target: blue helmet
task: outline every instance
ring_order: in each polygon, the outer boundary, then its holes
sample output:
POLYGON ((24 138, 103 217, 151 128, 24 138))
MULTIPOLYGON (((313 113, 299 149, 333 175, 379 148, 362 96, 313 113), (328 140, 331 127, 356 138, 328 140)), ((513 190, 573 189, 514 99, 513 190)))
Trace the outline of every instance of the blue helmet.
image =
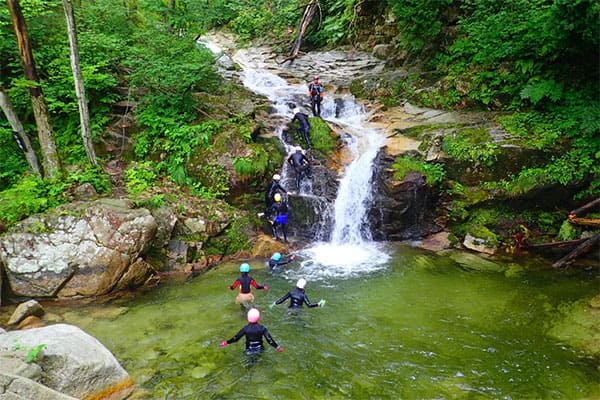
POLYGON ((247 263, 242 263, 240 266, 240 272, 249 272, 250 270, 250 265, 247 263))
POLYGON ((280 260, 282 256, 279 252, 275 252, 272 256, 271 259, 275 261, 279 261, 280 260))

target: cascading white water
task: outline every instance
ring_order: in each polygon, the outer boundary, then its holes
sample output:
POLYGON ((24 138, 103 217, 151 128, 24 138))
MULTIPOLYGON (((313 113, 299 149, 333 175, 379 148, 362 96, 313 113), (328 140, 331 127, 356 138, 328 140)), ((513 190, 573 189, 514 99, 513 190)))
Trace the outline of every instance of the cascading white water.
MULTIPOLYGON (((382 269, 389 257, 382 249, 380 244, 371 241, 371 237, 366 218, 371 201, 371 181, 373 173, 373 161, 384 142, 383 135, 375 129, 367 127, 365 108, 356 102, 352 96, 346 95, 338 99, 343 106, 340 111, 331 95, 327 96, 322 108, 321 117, 343 128, 350 139, 346 142, 353 155, 353 160, 343 173, 334 206, 334 223, 331 242, 320 242, 299 252, 305 259, 298 270, 286 270, 285 274, 294 279, 299 276, 322 280, 332 277, 347 277, 382 269)), ((282 119, 282 126, 276 131, 280 139, 283 126, 294 116, 290 104, 301 104, 306 95, 306 85, 292 85, 276 74, 280 68, 273 63, 269 64, 264 59, 246 50, 236 51, 234 59, 242 68, 241 78, 244 85, 254 92, 266 96, 273 104, 275 111, 272 117, 282 119)), ((287 170, 287 163, 284 163, 283 172, 287 170)), ((291 147, 282 140, 290 152, 291 147)))

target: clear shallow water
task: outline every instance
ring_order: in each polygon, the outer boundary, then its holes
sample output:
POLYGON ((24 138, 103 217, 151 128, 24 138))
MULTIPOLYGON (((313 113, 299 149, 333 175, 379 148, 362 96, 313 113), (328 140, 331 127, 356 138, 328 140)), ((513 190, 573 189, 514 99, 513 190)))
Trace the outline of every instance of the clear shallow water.
POLYGON ((545 334, 559 319, 561 307, 598 293, 598 279, 593 273, 571 273, 567 275, 554 271, 533 271, 508 277, 503 272, 479 272, 466 270, 450 259, 403 246, 397 249, 393 246, 386 249, 394 255, 377 269, 365 263, 365 269, 354 274, 322 275, 316 263, 296 262, 281 274, 271 275, 260 260, 254 260, 251 273, 259 283, 271 286, 270 292, 256 291, 257 306, 264 312, 262 322, 286 352, 280 353, 270 347, 255 361, 243 355, 243 340, 224 348, 219 347, 219 341, 232 337, 245 323, 245 317, 234 303, 235 293, 227 288, 238 276, 237 265, 224 265, 184 283, 163 286, 126 303, 78 309, 64 315, 65 321, 78 325, 96 337, 111 350, 150 399, 551 399, 600 399, 600 373, 593 361, 545 334), (268 305, 291 289, 300 275, 308 277, 307 293, 312 302, 327 299, 325 308, 305 309, 298 315, 289 315, 284 304, 269 310, 268 305))

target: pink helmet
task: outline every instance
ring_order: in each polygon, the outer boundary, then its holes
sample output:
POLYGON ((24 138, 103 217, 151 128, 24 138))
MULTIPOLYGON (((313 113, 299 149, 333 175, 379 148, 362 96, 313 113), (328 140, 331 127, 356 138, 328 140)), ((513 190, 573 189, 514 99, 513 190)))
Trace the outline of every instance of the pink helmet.
POLYGON ((260 319, 260 313, 258 309, 254 308, 253 308, 248 311, 248 313, 247 318, 250 323, 257 323, 260 319))

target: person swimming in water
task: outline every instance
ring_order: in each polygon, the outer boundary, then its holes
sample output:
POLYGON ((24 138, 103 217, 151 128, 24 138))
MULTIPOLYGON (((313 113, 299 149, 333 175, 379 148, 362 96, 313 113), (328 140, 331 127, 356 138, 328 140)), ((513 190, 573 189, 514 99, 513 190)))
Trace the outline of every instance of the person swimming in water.
POLYGON ((268 263, 269 269, 271 272, 275 272, 282 266, 288 264, 296 259, 296 254, 292 254, 286 257, 282 256, 282 254, 278 252, 275 252, 271 257, 268 263))
POLYGON ((318 307, 322 307, 325 305, 326 301, 322 299, 317 303, 311 303, 306 294, 305 291, 306 280, 304 278, 300 278, 296 283, 296 287, 293 291, 289 291, 288 293, 276 301, 271 305, 271 309, 274 305, 278 305, 284 302, 288 299, 290 299, 288 309, 297 309, 302 308, 303 304, 306 304, 309 308, 318 307))
POLYGON ((260 285, 249 275, 250 269, 250 265, 247 263, 241 263, 240 268, 241 276, 231 285, 229 286, 230 290, 233 290, 240 286, 240 291, 236 298, 236 303, 242 305, 240 306, 248 308, 248 305, 254 302, 254 296, 251 291, 251 286, 257 289, 262 289, 268 291, 270 286, 266 285, 260 285))
POLYGON ((234 336, 231 339, 222 341, 220 344, 221 347, 225 347, 230 344, 236 342, 245 336, 246 337, 245 352, 247 355, 251 355, 261 353, 264 351, 263 336, 268 344, 275 348, 280 352, 284 351, 283 347, 279 346, 272 337, 266 327, 258 323, 260 319, 260 313, 258 309, 253 308, 248 311, 247 318, 249 323, 245 326, 234 336))

